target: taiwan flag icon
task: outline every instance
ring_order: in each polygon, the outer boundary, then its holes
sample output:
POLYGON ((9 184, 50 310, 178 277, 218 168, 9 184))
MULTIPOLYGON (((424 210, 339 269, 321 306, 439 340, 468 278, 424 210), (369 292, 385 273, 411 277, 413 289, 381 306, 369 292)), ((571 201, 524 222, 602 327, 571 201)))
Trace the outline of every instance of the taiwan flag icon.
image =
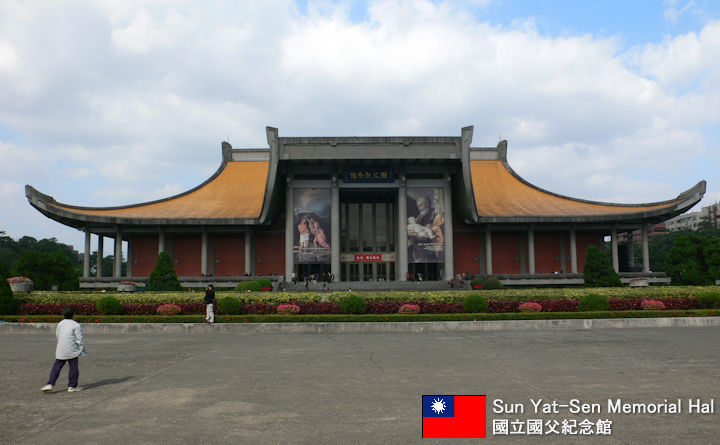
POLYGON ((486 438, 486 395, 422 395, 422 438, 486 438))

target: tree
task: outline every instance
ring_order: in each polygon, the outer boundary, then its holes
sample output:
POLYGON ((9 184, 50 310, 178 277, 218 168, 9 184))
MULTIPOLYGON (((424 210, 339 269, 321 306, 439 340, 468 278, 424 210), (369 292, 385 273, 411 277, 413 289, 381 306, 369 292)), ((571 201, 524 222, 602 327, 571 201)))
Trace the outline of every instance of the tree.
POLYGON ((77 290, 79 287, 79 271, 62 251, 57 250, 50 252, 36 252, 31 250, 23 253, 17 261, 13 269, 13 274, 26 276, 34 281, 36 290, 51 290, 53 285, 57 285, 59 290, 77 290))
POLYGON ((720 237, 710 238, 703 250, 703 254, 708 270, 708 275, 711 282, 715 280, 720 280, 720 237))
POLYGON ((161 252, 158 256, 156 265, 150 276, 145 289, 155 291, 171 291, 182 290, 182 286, 178 280, 176 272, 173 265, 172 259, 167 252, 161 252))
POLYGON ((7 280, 7 274, 5 269, 0 264, 0 315, 4 315, 15 314, 17 306, 16 302, 14 299, 13 293, 9 284, 7 280))
POLYGON ((708 270, 708 266, 705 256, 705 252, 706 246, 712 257, 714 243, 711 243, 709 239, 694 233, 688 233, 677 238, 665 261, 665 270, 671 277, 673 284, 698 285, 712 284, 711 276, 708 270))
POLYGON ((597 287, 603 287, 622 286, 619 276, 612 267, 609 257, 596 246, 591 245, 587 248, 584 269, 584 280, 586 286, 597 287))
POLYGON ((29 236, 25 236, 16 241, 10 237, 5 235, 5 231, 0 231, 0 263, 3 263, 8 271, 14 269, 15 264, 20 257, 24 252, 31 251, 42 253, 48 253, 56 251, 61 251, 68 259, 75 268, 80 272, 82 266, 80 258, 77 252, 73 250, 72 246, 64 244, 58 242, 56 238, 43 239, 39 241, 34 238, 29 236))

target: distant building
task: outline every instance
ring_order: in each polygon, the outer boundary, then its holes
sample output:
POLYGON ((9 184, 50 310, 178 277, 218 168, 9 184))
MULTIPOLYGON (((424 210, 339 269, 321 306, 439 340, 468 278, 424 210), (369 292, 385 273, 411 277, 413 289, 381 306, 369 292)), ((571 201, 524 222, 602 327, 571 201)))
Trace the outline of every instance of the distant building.
POLYGON ((717 216, 720 212, 720 203, 714 203, 716 204, 701 208, 701 211, 687 213, 679 215, 666 221, 665 224, 668 231, 689 230, 697 230, 699 226, 702 222, 710 222, 713 227, 720 229, 720 221, 717 216))

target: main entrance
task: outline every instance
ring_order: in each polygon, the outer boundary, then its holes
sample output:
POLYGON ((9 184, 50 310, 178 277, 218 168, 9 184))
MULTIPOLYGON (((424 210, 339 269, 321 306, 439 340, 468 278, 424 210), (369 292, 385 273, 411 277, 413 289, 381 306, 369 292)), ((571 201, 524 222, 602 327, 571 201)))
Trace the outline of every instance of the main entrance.
POLYGON ((396 239, 397 217, 396 200, 397 190, 370 189, 362 190, 342 191, 340 197, 341 253, 341 281, 393 281, 396 277, 396 239))

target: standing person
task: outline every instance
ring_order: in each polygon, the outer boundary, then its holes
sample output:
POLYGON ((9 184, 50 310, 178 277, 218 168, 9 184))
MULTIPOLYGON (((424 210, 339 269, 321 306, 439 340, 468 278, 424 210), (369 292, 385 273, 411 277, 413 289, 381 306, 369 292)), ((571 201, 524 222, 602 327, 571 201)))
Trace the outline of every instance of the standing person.
POLYGON ((63 311, 64 318, 58 325, 56 329, 57 346, 56 347, 56 359, 51 371, 49 379, 46 385, 41 388, 41 391, 46 392, 51 391, 57 380, 62 369, 67 361, 69 364, 69 376, 68 392, 74 392, 81 391, 82 387, 78 386, 79 371, 78 364, 78 357, 81 355, 88 355, 88 351, 83 336, 81 325, 72 319, 74 315, 74 309, 70 306, 66 306, 63 311))
POLYGON ((214 288, 215 287, 211 284, 207 286, 205 293, 204 302, 207 306, 206 307, 206 315, 205 322, 209 324, 214 323, 214 310, 216 305, 216 301, 214 288))

